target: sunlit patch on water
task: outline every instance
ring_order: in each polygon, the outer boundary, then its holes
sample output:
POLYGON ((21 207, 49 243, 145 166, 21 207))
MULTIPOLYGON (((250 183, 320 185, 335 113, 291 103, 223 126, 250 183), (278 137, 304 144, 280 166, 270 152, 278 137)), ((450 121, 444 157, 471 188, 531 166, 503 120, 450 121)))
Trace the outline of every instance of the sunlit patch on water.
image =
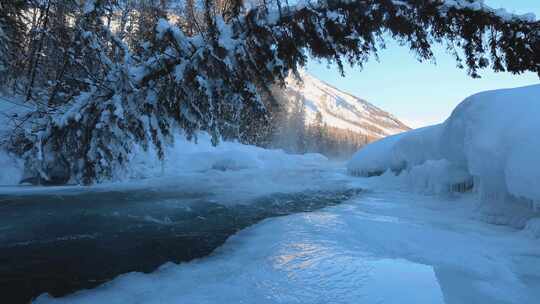
MULTIPOLYGON (((335 248, 329 243, 321 243, 305 241, 299 242, 291 242, 281 246, 279 251, 271 259, 272 267, 276 274, 272 282, 266 282, 274 288, 288 286, 284 292, 301 303, 322 303, 327 300, 336 303, 428 303, 432 304, 445 303, 442 291, 432 266, 416 263, 403 259, 375 258, 367 253, 348 251, 341 248, 335 248)), ((276 303, 284 303, 282 294, 275 297, 276 303)))

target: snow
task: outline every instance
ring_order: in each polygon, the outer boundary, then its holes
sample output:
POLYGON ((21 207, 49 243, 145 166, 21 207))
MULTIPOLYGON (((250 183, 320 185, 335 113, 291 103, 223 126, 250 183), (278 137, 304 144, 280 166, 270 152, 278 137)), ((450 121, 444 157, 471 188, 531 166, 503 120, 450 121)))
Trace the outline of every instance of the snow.
POLYGON ((301 303, 430 303, 509 303, 534 304, 540 295, 540 259, 537 254, 540 246, 539 242, 532 242, 528 233, 519 233, 507 227, 489 225, 471 217, 474 212, 475 198, 469 194, 452 197, 429 196, 395 190, 390 178, 367 179, 349 177, 349 186, 360 186, 369 190, 344 204, 319 211, 268 219, 236 234, 209 257, 182 264, 167 263, 151 274, 133 273, 125 274, 93 290, 81 291, 63 298, 55 299, 47 295, 40 296, 34 303, 301 303))
POLYGON ((2 142, 7 139, 9 135, 8 130, 13 127, 12 116, 24 114, 25 107, 23 106, 21 101, 15 98, 9 98, 0 94, 0 169, 0 185, 17 184, 22 176, 23 166, 22 162, 6 151, 2 146, 2 142))
POLYGON ((84 2, 83 13, 85 14, 89 14, 93 12, 96 9, 95 0, 88 0, 84 2))
POLYGON ((456 107, 451 116, 442 124, 412 131, 378 141, 358 151, 348 164, 349 173, 365 176, 390 170, 397 171, 407 169, 409 178, 430 179, 424 184, 431 188, 435 182, 448 187, 448 183, 465 183, 473 179, 475 190, 483 201, 494 205, 498 202, 518 201, 530 205, 535 209, 535 204, 540 201, 540 131, 540 85, 484 92, 469 97, 456 107), (426 170, 439 170, 435 164, 443 165, 447 174, 433 174, 426 176, 426 170), (430 167, 422 171, 418 166, 430 167), (448 180, 448 174, 456 177, 448 180))
POLYGON ((0 186, 5 185, 14 185, 18 184, 22 177, 23 165, 21 161, 5 152, 0 149, 0 186))
POLYGON ((156 30, 158 38, 162 39, 165 34, 171 27, 169 23, 166 19, 160 18, 157 23, 156 28, 156 30))
POLYGON ((197 142, 189 141, 182 135, 176 136, 174 143, 167 148, 166 159, 162 162, 158 160, 153 150, 148 152, 139 151, 131 161, 130 170, 124 178, 124 182, 142 187, 157 184, 184 183, 185 180, 190 180, 189 184, 207 191, 211 189, 219 197, 227 197, 227 201, 244 201, 255 196, 277 192, 290 192, 339 186, 328 182, 325 169, 336 166, 322 155, 313 153, 302 154, 289 154, 281 150, 272 150, 228 141, 222 142, 217 146, 212 146, 210 137, 206 134, 202 133, 198 135, 197 142))
MULTIPOLYGON (((536 22, 536 15, 533 13, 528 13, 520 15, 508 12, 507 10, 503 8, 495 9, 485 4, 485 0, 444 0, 442 4, 444 10, 455 9, 468 9, 474 11, 482 11, 490 13, 506 21, 510 21, 516 19, 527 22, 536 22)), ((403 1, 396 0, 391 1, 396 5, 402 5, 400 6, 410 7, 408 3, 403 1)))
POLYGON ((212 192, 213 197, 225 204, 249 203, 250 199, 263 195, 279 192, 281 193, 342 188, 341 183, 329 180, 334 174, 327 169, 337 166, 322 155, 313 153, 301 154, 288 154, 281 150, 270 150, 234 142, 222 142, 217 147, 212 146, 210 137, 204 133, 200 133, 196 142, 189 141, 181 134, 177 135, 173 144, 167 147, 166 160, 160 161, 152 149, 146 152, 141 149, 134 152, 128 169, 118 180, 88 187, 80 186, 63 186, 53 187, 31 186, 18 186, 22 170, 22 163, 0 152, 0 165, 5 165, 6 170, 0 171, 0 194, 15 194, 19 195, 40 193, 49 194, 74 194, 89 191, 141 190, 156 191, 187 191, 212 192))
POLYGON ((321 154, 310 153, 302 155, 298 154, 289 154, 279 149, 271 150, 232 141, 225 141, 216 146, 212 145, 210 137, 205 133, 198 134, 197 141, 190 141, 181 135, 176 136, 173 144, 169 146, 163 164, 158 160, 153 151, 146 153, 142 151, 136 152, 129 173, 131 178, 138 176, 153 177, 174 176, 191 172, 206 172, 214 170, 225 171, 236 171, 246 169, 277 170, 287 169, 291 170, 303 168, 316 168, 329 160, 321 154))
POLYGON ((300 84, 292 75, 287 78, 287 90, 299 93, 305 99, 306 119, 306 123, 314 123, 318 111, 322 114, 323 122, 330 126, 372 136, 378 138, 399 133, 410 129, 392 115, 359 98, 339 90, 325 83, 311 75, 305 71, 301 71, 300 76, 302 80, 300 84))
POLYGON ((428 159, 432 159, 437 160, 441 158, 438 155, 438 141, 441 129, 440 126, 433 126, 418 129, 384 138, 364 147, 355 154, 347 166, 351 174, 364 176, 377 175, 389 169, 395 172, 399 172, 404 169, 420 165, 428 159))
POLYGON ((505 21, 510 21, 515 18, 527 22, 536 22, 536 15, 532 13, 527 13, 522 15, 510 13, 506 9, 502 8, 498 9, 494 9, 484 3, 484 0, 445 0, 444 3, 447 8, 464 9, 462 8, 470 9, 474 11, 483 11, 490 12, 496 16, 500 17, 505 21))

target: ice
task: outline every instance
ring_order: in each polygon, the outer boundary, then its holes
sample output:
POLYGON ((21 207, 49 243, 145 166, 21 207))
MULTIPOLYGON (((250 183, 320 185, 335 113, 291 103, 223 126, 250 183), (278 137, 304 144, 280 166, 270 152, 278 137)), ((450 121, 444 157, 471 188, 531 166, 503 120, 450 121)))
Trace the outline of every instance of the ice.
POLYGON ((435 161, 430 159, 421 165, 414 166, 411 170, 400 175, 398 179, 402 181, 408 190, 423 192, 430 194, 446 194, 454 191, 461 192, 467 191, 472 185, 472 179, 466 170, 455 165, 444 159, 435 161))
POLYGON ((483 201, 494 205, 499 201, 505 202, 518 201, 533 205, 540 201, 540 139, 537 135, 540 131, 540 102, 540 84, 526 87, 485 92, 474 95, 463 101, 443 124, 412 131, 378 141, 358 151, 349 163, 348 168, 350 173, 363 176, 378 175, 389 169, 399 173, 404 169, 411 179, 417 178, 429 188, 438 183, 441 188, 447 188, 449 182, 456 184, 471 183, 474 179, 474 189, 483 201), (430 174, 425 182, 427 170, 414 169, 419 166, 428 167, 438 172, 441 162, 445 162, 447 174, 430 174), (453 176, 450 181, 447 176, 453 176))

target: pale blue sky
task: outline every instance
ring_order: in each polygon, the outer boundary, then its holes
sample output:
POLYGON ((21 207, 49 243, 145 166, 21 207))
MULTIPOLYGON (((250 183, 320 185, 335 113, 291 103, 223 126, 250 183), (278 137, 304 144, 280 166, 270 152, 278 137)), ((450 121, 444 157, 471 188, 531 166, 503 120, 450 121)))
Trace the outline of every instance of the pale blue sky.
MULTIPOLYGON (((356 96, 366 99, 381 108, 390 112, 412 127, 419 127, 441 122, 449 116, 453 108, 466 97, 477 92, 492 89, 516 87, 540 83, 538 76, 532 73, 517 75, 506 73, 494 73, 488 70, 481 71, 482 79, 473 79, 466 75, 466 70, 461 70, 456 68, 455 60, 441 48, 435 48, 436 64, 425 62, 420 64, 408 50, 403 48, 388 40, 387 49, 380 52, 380 63, 372 59, 363 69, 346 67, 346 76, 342 78, 335 67, 328 68, 326 62, 320 63, 313 61, 308 64, 308 71, 320 79, 356 96)), ((484 0, 487 4, 496 8, 503 7, 512 12, 519 13, 534 12, 539 19, 540 15, 540 0, 484 0)))

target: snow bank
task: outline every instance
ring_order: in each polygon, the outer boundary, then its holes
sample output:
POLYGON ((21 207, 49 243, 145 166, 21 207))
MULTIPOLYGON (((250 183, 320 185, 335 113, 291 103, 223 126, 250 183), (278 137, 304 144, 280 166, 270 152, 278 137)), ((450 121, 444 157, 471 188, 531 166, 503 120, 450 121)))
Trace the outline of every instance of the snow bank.
MULTIPOLYGON (((255 201, 254 198, 276 193, 291 193, 311 190, 324 191, 341 191, 344 187, 342 170, 335 170, 339 164, 328 161, 325 157, 319 154, 310 154, 298 155, 288 154, 281 150, 270 150, 234 142, 223 142, 216 147, 212 146, 208 136, 200 134, 197 143, 187 140, 179 133, 174 143, 167 148, 166 158, 163 162, 158 160, 155 151, 136 150, 127 169, 112 181, 89 187, 81 186, 56 186, 52 187, 30 186, 21 187, 17 185, 19 178, 17 174, 0 170, 0 176, 6 176, 9 186, 0 186, 0 194, 19 194, 74 195, 91 192, 109 192, 144 191, 168 194, 176 193, 180 196, 190 193, 201 193, 224 205, 248 204, 255 201)), ((3 157, 6 163, 13 161, 3 157)), ((4 164, 0 159, 0 165, 4 164)))
POLYGON ((0 185, 15 185, 19 182, 23 172, 23 166, 22 161, 14 157, 5 151, 1 144, 6 141, 6 140, 10 134, 9 130, 13 129, 13 121, 12 117, 16 115, 22 115, 27 109, 21 105, 22 101, 16 97, 9 97, 0 93, 0 185))
POLYGON ((23 166, 22 161, 13 157, 0 149, 0 185, 14 185, 18 184, 22 177, 23 170, 23 166))
POLYGON ((309 153, 304 155, 288 154, 282 150, 271 150, 250 145, 246 145, 236 142, 223 142, 214 147, 211 143, 210 137, 206 134, 199 134, 197 142, 189 141, 181 135, 176 136, 175 140, 166 153, 166 158, 163 162, 158 160, 154 151, 145 152, 141 150, 135 154, 129 169, 128 178, 147 177, 172 176, 193 172, 224 171, 237 171, 249 169, 273 170, 307 168, 315 168, 328 159, 320 154, 309 153))
POLYGON ((348 162, 348 171, 354 175, 367 176, 380 175, 387 170, 391 170, 398 173, 405 169, 421 164, 427 159, 441 159, 438 157, 430 157, 437 155, 438 151, 437 147, 440 134, 440 130, 439 126, 432 126, 394 135, 377 141, 364 147, 354 155, 352 161, 348 162), (423 149, 417 149, 420 145, 423 149))
POLYGON ((349 174, 365 176, 378 175, 387 170, 399 172, 403 170, 418 184, 433 188, 435 184, 442 189, 450 189, 461 186, 467 189, 467 183, 474 181, 474 188, 483 201, 517 201, 527 203, 535 210, 535 202, 540 202, 540 84, 526 87, 483 92, 469 97, 456 107, 451 116, 442 124, 412 131, 383 139, 367 146, 356 153, 348 164, 349 174))
POLYGON ((250 203, 254 197, 265 195, 278 192, 283 193, 301 192, 307 190, 324 190, 341 189, 343 185, 330 169, 337 166, 319 154, 306 154, 302 155, 288 154, 281 150, 271 150, 235 142, 222 142, 216 147, 212 146, 210 139, 207 134, 199 134, 197 142, 189 141, 179 134, 167 149, 164 161, 159 161, 154 151, 138 151, 130 162, 127 174, 119 178, 117 182, 109 184, 99 185, 100 188, 132 187, 146 189, 151 188, 160 191, 168 189, 185 189, 191 191, 209 192, 217 200, 224 204, 235 204, 250 203))

